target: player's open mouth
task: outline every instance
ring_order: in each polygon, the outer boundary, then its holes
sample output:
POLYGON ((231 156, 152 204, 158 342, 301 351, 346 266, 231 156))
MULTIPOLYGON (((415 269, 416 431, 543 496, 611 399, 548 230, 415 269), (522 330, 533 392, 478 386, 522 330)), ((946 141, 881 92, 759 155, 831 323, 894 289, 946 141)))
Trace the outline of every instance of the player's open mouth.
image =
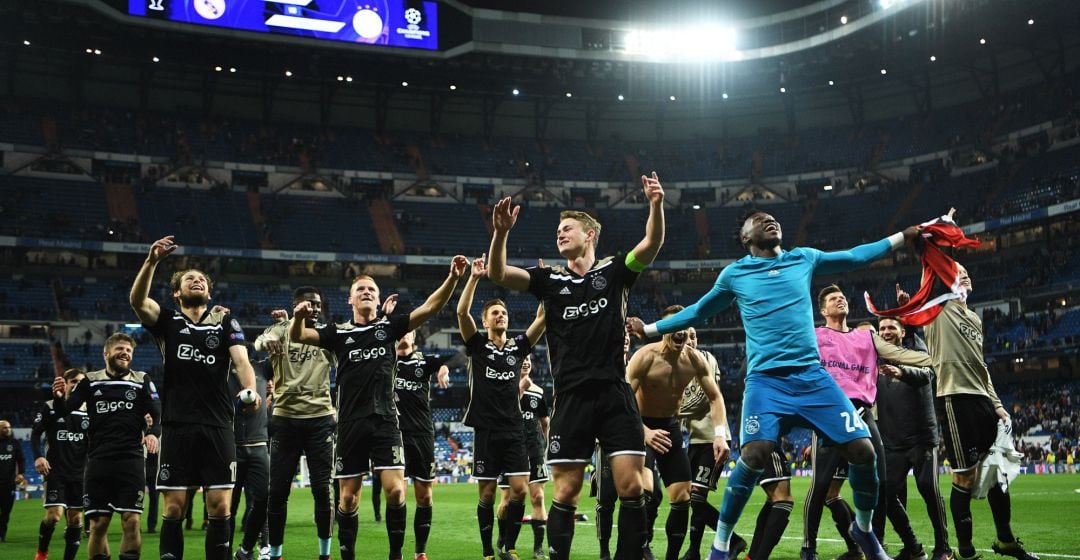
POLYGON ((765 224, 764 231, 767 232, 779 232, 779 226, 776 224, 771 223, 766 225, 765 224))

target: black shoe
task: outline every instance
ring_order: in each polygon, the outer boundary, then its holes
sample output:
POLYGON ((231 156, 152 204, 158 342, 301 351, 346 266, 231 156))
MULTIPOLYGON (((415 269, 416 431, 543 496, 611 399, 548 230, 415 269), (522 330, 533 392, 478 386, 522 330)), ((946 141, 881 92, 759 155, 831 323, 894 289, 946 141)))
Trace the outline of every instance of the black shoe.
POLYGON ((916 549, 910 550, 905 547, 901 550, 899 554, 892 559, 895 560, 928 560, 928 557, 923 546, 920 544, 916 549))
POLYGON ((646 544, 642 551, 642 560, 656 560, 655 556, 651 549, 650 545, 646 544))
POLYGON ((995 539, 991 549, 999 555, 1010 556, 1022 560, 1039 560, 1039 557, 1026 551, 1023 546, 1023 542, 1017 539, 1010 543, 1006 543, 995 539))
POLYGON ((729 551, 728 556, 730 559, 737 560, 741 558, 742 554, 747 548, 748 545, 745 539, 733 532, 729 540, 729 551))

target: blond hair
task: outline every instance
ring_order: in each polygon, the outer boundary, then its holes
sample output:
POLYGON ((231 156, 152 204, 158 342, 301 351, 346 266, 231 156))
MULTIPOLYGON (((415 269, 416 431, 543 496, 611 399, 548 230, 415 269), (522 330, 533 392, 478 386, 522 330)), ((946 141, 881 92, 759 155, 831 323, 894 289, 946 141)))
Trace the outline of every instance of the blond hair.
POLYGON ((594 247, 598 244, 598 240, 602 227, 598 220, 589 214, 583 211, 569 210, 565 210, 560 213, 560 221, 567 219, 573 219, 579 222, 585 231, 593 230, 595 233, 593 240, 594 247))

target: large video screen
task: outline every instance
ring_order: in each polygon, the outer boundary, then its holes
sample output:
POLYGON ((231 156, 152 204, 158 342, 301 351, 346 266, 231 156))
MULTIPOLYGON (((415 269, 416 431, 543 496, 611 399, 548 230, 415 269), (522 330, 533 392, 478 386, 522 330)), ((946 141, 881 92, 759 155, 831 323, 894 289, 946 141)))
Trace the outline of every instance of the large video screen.
POLYGON ((411 0, 128 0, 128 11, 132 15, 179 22, 266 33, 273 33, 353 43, 434 50, 438 49, 437 5, 434 1, 411 0))

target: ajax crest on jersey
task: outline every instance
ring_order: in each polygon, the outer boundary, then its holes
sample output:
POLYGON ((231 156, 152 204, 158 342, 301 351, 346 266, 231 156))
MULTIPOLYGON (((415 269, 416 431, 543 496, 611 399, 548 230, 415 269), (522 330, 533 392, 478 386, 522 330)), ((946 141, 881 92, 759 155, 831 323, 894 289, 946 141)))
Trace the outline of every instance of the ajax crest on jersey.
POLYGON ((516 365, 517 361, 517 359, 514 355, 510 355, 506 357, 506 361, 507 365, 512 366, 516 365))
POLYGON ((212 350, 218 348, 220 344, 220 339, 215 335, 211 334, 206 337, 205 344, 207 348, 212 350))
POLYGON ((604 290, 607 286, 607 282, 606 278, 601 275, 597 275, 592 278, 591 283, 592 287, 597 290, 604 290))
POLYGON ((137 395, 136 394, 135 390, 131 389, 130 389, 126 391, 124 395, 126 400, 130 401, 134 401, 135 400, 137 395))
POLYGON ((374 333, 375 338, 380 341, 384 341, 386 340, 388 335, 387 334, 385 330, 381 329, 377 329, 374 333))

